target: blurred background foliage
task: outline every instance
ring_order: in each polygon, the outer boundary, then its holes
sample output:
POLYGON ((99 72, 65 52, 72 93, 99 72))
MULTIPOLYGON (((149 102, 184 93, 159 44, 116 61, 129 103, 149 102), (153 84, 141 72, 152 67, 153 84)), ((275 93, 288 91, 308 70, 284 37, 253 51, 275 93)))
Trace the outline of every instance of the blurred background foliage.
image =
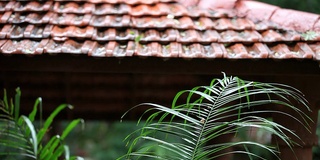
MULTIPOLYGON (((85 158, 85 160, 114 160, 124 155, 127 151, 126 142, 124 142, 125 137, 141 126, 137 126, 136 122, 129 121, 123 122, 88 121, 87 120, 85 130, 83 130, 79 127, 73 131, 70 135, 66 140, 66 142, 69 146, 72 154, 81 156, 85 158)), ((257 141, 261 143, 267 144, 271 144, 271 134, 267 133, 263 131, 252 128, 248 128, 239 130, 238 136, 233 138, 233 141, 250 140, 257 141)), ((267 159, 275 159, 275 157, 265 150, 261 149, 257 147, 251 147, 247 149, 258 155, 267 159)), ((55 131, 60 132, 67 124, 66 120, 65 122, 60 122, 57 126, 58 130, 55 131)), ((233 160, 244 159, 251 159, 245 155, 237 155, 233 157, 233 160)), ((164 155, 167 154, 163 149, 159 147, 153 151, 164 155)), ((165 135, 161 135, 166 137, 169 141, 174 141, 173 137, 168 137, 165 135)), ((252 158, 252 160, 258 160, 258 158, 252 158)), ((151 144, 139 144, 142 145, 153 145, 151 144)), ((142 160, 150 160, 145 158, 142 160)), ((244 148, 237 148, 240 149, 244 150, 244 148)))
MULTIPOLYGON (((83 157, 87 160, 114 160, 126 154, 128 149, 126 146, 126 142, 124 142, 125 137, 127 136, 137 129, 142 127, 141 125, 137 125, 137 122, 130 121, 122 122, 116 122, 94 121, 87 121, 86 124, 85 130, 83 130, 79 127, 73 131, 73 132, 66 141, 70 148, 72 154, 78 155, 83 157)), ((58 124, 58 132, 66 126, 69 123, 65 121, 58 124)), ((168 154, 163 151, 160 147, 153 151, 161 154, 168 154)), ((165 137, 172 141, 175 140, 171 137, 165 137)), ((151 145, 142 143, 139 145, 151 145)), ((165 136, 164 134, 160 136, 165 136)))
MULTIPOLYGON (((127 122, 123 123, 117 122, 93 121, 85 121, 85 130, 83 130, 79 127, 73 131, 73 132, 66 141, 70 148, 72 153, 83 157, 87 160, 102 160, 107 159, 114 160, 125 154, 128 151, 125 145, 124 138, 133 131, 140 127, 136 125, 136 122, 127 122)), ((59 126, 62 129, 68 122, 61 122, 59 126)))
POLYGON ((318 117, 317 128, 317 132, 316 130, 318 137, 318 144, 317 146, 313 148, 313 160, 320 160, 320 109, 318 112, 318 117))
POLYGON ((320 14, 320 0, 259 0, 259 1, 274 5, 279 6, 283 8, 293 9, 298 10, 310 12, 316 13, 320 14))
MULTIPOLYGON (((87 160, 114 160, 125 154, 127 151, 126 142, 124 142, 125 137, 141 126, 137 126, 136 122, 131 121, 121 122, 91 121, 87 121, 85 129, 83 131, 80 126, 74 130, 69 136, 66 140, 66 142, 69 146, 73 155, 78 155, 83 157, 87 160)), ((242 139, 249 140, 253 140, 262 143, 267 144, 271 144, 271 136, 270 134, 260 130, 256 130, 248 128, 240 130, 238 136, 234 137, 233 141, 241 140, 242 139)), ((249 150, 267 159, 277 159, 267 151, 256 147, 250 147, 249 150)), ((319 145, 313 148, 313 160, 320 160, 320 147, 319 145)), ((57 124, 57 132, 61 132, 60 129, 62 130, 68 123, 64 121, 57 124)), ((241 159, 249 159, 249 157, 242 155, 238 155, 234 157, 234 160, 241 159)), ((318 118, 318 124, 317 133, 319 137, 319 144, 320 142, 320 116, 318 118)), ((166 154, 160 147, 155 152, 166 154)))

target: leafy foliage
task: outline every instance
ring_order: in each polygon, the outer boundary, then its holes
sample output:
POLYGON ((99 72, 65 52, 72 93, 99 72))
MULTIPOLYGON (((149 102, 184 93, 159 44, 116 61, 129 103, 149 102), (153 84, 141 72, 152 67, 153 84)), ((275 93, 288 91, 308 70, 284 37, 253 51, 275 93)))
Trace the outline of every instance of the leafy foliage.
POLYGON ((80 123, 82 123, 82 119, 77 119, 70 122, 61 135, 54 136, 45 143, 46 134, 51 126, 52 122, 59 112, 66 108, 72 108, 72 106, 64 104, 57 107, 46 120, 42 123, 42 116, 41 112, 42 108, 42 99, 38 98, 35 102, 32 112, 28 116, 20 115, 20 99, 21 93, 20 88, 16 89, 16 94, 14 100, 10 99, 10 102, 7 97, 6 91, 4 91, 4 98, 0 102, 0 146, 3 148, 7 148, 2 152, 0 152, 0 156, 5 156, 9 157, 11 156, 28 157, 29 159, 44 160, 56 160, 63 157, 68 160, 72 160, 81 159, 81 157, 71 156, 69 150, 68 146, 64 144, 64 140, 73 129, 80 123), (38 109, 40 109, 40 124, 41 128, 37 129, 34 124, 38 109))
POLYGON ((315 40, 315 39, 318 35, 318 33, 314 31, 308 31, 306 32, 301 34, 302 38, 306 40, 315 40))
POLYGON ((128 153, 118 159, 145 159, 149 158, 156 159, 185 160, 206 160, 215 159, 222 156, 230 154, 246 154, 251 159, 266 159, 251 151, 250 148, 261 148, 268 152, 272 153, 279 160, 277 146, 271 146, 250 140, 230 141, 215 143, 214 142, 228 135, 237 136, 239 130, 245 129, 249 127, 265 131, 276 136, 283 141, 290 147, 298 144, 289 137, 295 137, 300 138, 293 131, 280 124, 262 116, 270 114, 282 114, 296 121, 308 130, 311 119, 297 107, 290 102, 293 100, 298 102, 302 105, 309 109, 307 102, 301 93, 296 89, 286 85, 280 84, 262 83, 243 80, 237 77, 226 77, 225 74, 223 79, 214 79, 209 86, 199 86, 192 89, 179 92, 174 98, 171 108, 156 104, 150 103, 145 103, 134 107, 124 114, 125 116, 131 110, 143 106, 150 106, 138 121, 139 124, 144 115, 148 115, 144 126, 126 137, 128 147, 128 153), (294 117, 278 109, 282 107, 286 107, 296 112, 301 117, 294 117), (157 154, 154 149, 159 147, 166 151, 164 154, 157 154), (170 141, 167 137, 176 137, 177 141, 170 141), (165 137, 158 137, 159 133, 165 133, 165 137), (244 148, 244 150, 233 150, 238 147, 244 148), (140 148, 140 143, 153 145, 143 145, 140 148), (134 135, 138 132, 138 136, 134 135), (185 103, 183 99, 186 99, 185 103))
MULTIPOLYGON (((142 126, 136 126, 136 122, 125 122, 127 123, 114 122, 91 120, 86 120, 86 126, 84 131, 78 127, 73 130, 70 134, 66 140, 66 143, 70 146, 71 152, 79 154, 85 158, 83 159, 98 160, 115 160, 120 156, 126 153, 128 151, 124 145, 123 139, 134 130, 139 128, 142 126)), ((64 121, 59 125, 63 128, 63 126, 67 126, 68 121, 64 121)))
POLYGON ((317 13, 319 14, 320 12, 319 7, 320 9, 320 1, 318 0, 258 0, 260 1, 271 4, 279 6, 285 8, 293 9, 298 10, 310 12, 317 13))

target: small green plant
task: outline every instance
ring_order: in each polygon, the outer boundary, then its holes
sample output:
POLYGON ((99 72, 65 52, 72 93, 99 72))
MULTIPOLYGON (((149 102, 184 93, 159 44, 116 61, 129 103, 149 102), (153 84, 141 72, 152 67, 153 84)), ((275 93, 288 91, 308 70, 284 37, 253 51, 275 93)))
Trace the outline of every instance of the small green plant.
POLYGON ((320 35, 316 32, 314 31, 308 31, 302 34, 301 35, 303 39, 309 41, 309 40, 313 40, 318 36, 320 35))
POLYGON ((267 117, 261 116, 268 114, 281 114, 296 121, 308 130, 311 119, 297 107, 290 102, 293 100, 298 102, 302 105, 309 109, 306 100, 300 92, 294 88, 283 84, 263 83, 243 80, 237 77, 226 77, 225 74, 223 79, 214 79, 209 86, 199 86, 189 90, 185 90, 177 93, 173 100, 171 108, 156 104, 150 103, 144 103, 134 107, 124 114, 124 117, 131 110, 138 107, 145 106, 149 107, 138 121, 138 125, 144 117, 146 120, 142 128, 135 131, 126 137, 128 147, 128 153, 118 159, 144 159, 187 160, 207 160, 216 159, 222 156, 238 154, 247 156, 247 159, 266 159, 250 149, 255 148, 260 148, 270 153, 275 157, 279 159, 277 146, 272 146, 254 141, 243 139, 235 141, 221 141, 225 137, 237 137, 240 131, 244 129, 253 128, 267 132, 276 136, 286 143, 290 147, 298 144, 292 140, 292 136, 300 138, 293 131, 267 117), (297 118, 278 109, 279 106, 286 107, 298 113, 301 117, 297 118), (160 133, 164 134, 166 136, 159 136, 160 133), (158 152, 161 148, 161 154, 158 152), (171 141, 172 137, 175 140, 171 141), (142 116, 149 115, 146 117, 142 116))
POLYGON ((82 118, 71 121, 69 125, 66 127, 61 135, 56 135, 47 140, 44 140, 48 137, 46 135, 50 128, 55 118, 61 110, 68 108, 72 109, 72 106, 64 104, 57 107, 43 123, 42 120, 42 99, 38 98, 35 102, 32 112, 28 116, 20 115, 20 101, 21 91, 17 87, 15 97, 9 101, 5 89, 3 100, 0 100, 0 147, 5 149, 0 151, 0 155, 1 159, 17 159, 13 157, 21 157, 18 159, 22 159, 22 157, 29 159, 42 160, 57 160, 63 158, 67 160, 71 160, 82 159, 81 157, 71 156, 69 150, 68 146, 64 144, 64 140, 68 135, 78 124, 83 122, 82 118), (39 130, 36 126, 36 116, 39 108, 40 110, 40 127, 39 130))
POLYGON ((144 34, 138 34, 135 38, 135 43, 137 46, 140 42, 143 37, 144 39, 144 34))

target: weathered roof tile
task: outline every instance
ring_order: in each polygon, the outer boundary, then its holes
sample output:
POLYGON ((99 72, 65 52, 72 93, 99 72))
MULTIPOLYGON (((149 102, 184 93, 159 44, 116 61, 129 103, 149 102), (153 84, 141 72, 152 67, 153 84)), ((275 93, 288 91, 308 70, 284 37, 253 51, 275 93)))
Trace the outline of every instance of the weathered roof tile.
POLYGON ((319 18, 319 15, 311 13, 304 12, 287 9, 277 9, 274 13, 270 19, 272 21, 279 24, 280 25, 286 29, 292 29, 304 32, 308 31, 313 29, 314 24, 316 23, 319 18))
POLYGON ((42 54, 44 46, 48 43, 48 39, 43 39, 39 41, 31 40, 9 40, 4 43, 1 47, 0 50, 2 53, 9 54, 42 54))
POLYGON ((170 8, 170 13, 175 16, 177 17, 186 16, 189 14, 189 13, 186 7, 185 8, 182 4, 176 3, 171 5, 170 4, 169 10, 170 8))
POLYGON ((260 41, 261 37, 259 33, 255 31, 247 31, 249 30, 242 31, 226 30, 228 31, 224 31, 220 33, 221 39, 218 41, 221 42, 227 43, 238 42, 251 42, 251 43, 260 41))
POLYGON ((92 38, 93 40, 104 41, 110 41, 115 40, 116 34, 116 30, 115 28, 112 28, 108 29, 95 29, 95 32, 94 30, 92 38))
POLYGON ((200 36, 196 30, 187 30, 185 31, 181 31, 180 30, 179 35, 177 39, 177 42, 183 43, 198 42, 200 41, 200 36))
POLYGON ((204 53, 205 53, 204 57, 207 58, 222 58, 223 56, 226 52, 224 45, 220 43, 212 43, 208 45, 204 45, 204 53))
POLYGON ((237 43, 233 45, 228 47, 227 49, 227 53, 225 54, 224 55, 225 58, 234 59, 241 59, 243 58, 248 59, 253 57, 249 54, 248 54, 247 50, 244 45, 240 43, 237 43))
POLYGON ((238 15, 244 16, 256 22, 259 21, 267 21, 271 18, 272 14, 280 7, 275 6, 260 2, 254 1, 250 1, 244 0, 246 1, 239 1, 236 6, 236 9, 238 13, 238 15))
POLYGON ((55 2, 53 9, 54 12, 59 13, 67 13, 84 14, 88 14, 93 13, 91 12, 95 10, 95 5, 91 3, 75 2, 55 2))
POLYGON ((62 46, 61 48, 61 52, 65 53, 80 54, 87 54, 89 51, 90 50, 90 46, 92 46, 93 42, 91 41, 83 41, 85 42, 71 40, 67 40, 62 46))
POLYGON ((11 1, 13 2, 7 2, 3 1, 1 2, 0 3, 0 12, 10 11, 12 8, 15 2, 11 1))
POLYGON ((147 16, 145 15, 158 16, 166 15, 170 14, 170 9, 166 6, 168 5, 161 3, 157 3, 159 4, 151 5, 139 5, 132 7, 131 13, 130 11, 129 13, 130 15, 135 16, 147 16))
POLYGON ((95 8, 92 13, 95 15, 102 15, 115 14, 119 15, 132 13, 132 7, 130 5, 126 4, 116 4, 105 3, 101 4, 97 4, 96 3, 95 8))
POLYGON ((158 49, 159 44, 155 42, 150 42, 152 43, 143 44, 139 44, 137 45, 135 55, 145 57, 149 57, 156 56, 158 53, 159 52, 158 49))
POLYGON ((62 41, 56 41, 52 39, 50 40, 49 40, 47 44, 44 48, 44 52, 46 53, 53 54, 61 53, 61 49, 64 42, 62 41))
POLYGON ((201 32, 197 32, 200 33, 200 41, 198 42, 205 43, 203 44, 208 43, 216 42, 221 38, 219 34, 216 30, 213 30, 209 29, 211 30, 206 30, 201 32))
POLYGON ((237 0, 222 0, 224 1, 216 0, 199 0, 200 1, 198 3, 199 7, 203 8, 216 9, 231 9, 235 8, 237 0))
POLYGON ((27 26, 23 34, 24 39, 25 38, 30 38, 35 39, 35 38, 39 39, 50 38, 48 37, 52 34, 51 33, 53 26, 48 24, 49 25, 43 25, 37 26, 39 25, 33 25, 31 24, 27 26))
POLYGON ((253 58, 268 58, 269 53, 268 49, 265 44, 261 43, 255 43, 251 46, 246 47, 248 48, 248 53, 252 55, 253 58))
POLYGON ((1 16, 0 21, 1 24, 6 24, 7 23, 9 18, 12 16, 12 12, 8 11, 3 13, 0 15, 1 16))
MULTIPOLYGON (((41 12, 42 11, 46 11, 50 10, 53 2, 51 1, 22 1, 12 2, 13 6, 11 8, 16 12, 24 12, 33 11, 37 11, 41 12)), ((8 5, 12 5, 9 3, 8 3, 8 5)))
POLYGON ((16 39, 23 38, 24 35, 23 34, 26 26, 20 26, 16 25, 14 26, 10 29, 12 30, 7 33, 7 38, 12 39, 16 39))
POLYGON ((319 61, 320 59, 320 42, 315 43, 309 44, 309 46, 312 50, 314 53, 314 57, 313 58, 319 61))
POLYGON ((177 30, 173 29, 167 29, 163 31, 159 31, 161 32, 159 33, 161 37, 160 36, 160 41, 165 42, 172 42, 176 41, 179 34, 179 32, 177 30))
POLYGON ((298 55, 301 56, 297 58, 306 58, 310 59, 314 57, 315 56, 314 53, 310 47, 305 43, 300 43, 302 42, 298 43, 294 46, 293 50, 295 50, 297 54, 298 51, 298 55))
POLYGON ((2 39, 6 38, 6 35, 11 31, 12 25, 8 24, 6 25, 2 24, 1 26, 0 37, 2 39))
POLYGON ((319 32, 320 32, 320 17, 314 25, 312 30, 319 32))
POLYGON ((280 34, 274 30, 267 30, 262 33, 264 43, 265 42, 269 42, 282 41, 283 39, 284 38, 280 35, 282 34, 280 34))

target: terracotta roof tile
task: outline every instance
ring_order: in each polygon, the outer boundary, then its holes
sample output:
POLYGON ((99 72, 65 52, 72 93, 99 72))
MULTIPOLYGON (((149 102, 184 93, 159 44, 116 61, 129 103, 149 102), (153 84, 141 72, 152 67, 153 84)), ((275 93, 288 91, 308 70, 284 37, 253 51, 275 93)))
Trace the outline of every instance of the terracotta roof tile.
POLYGON ((88 25, 87 22, 91 24, 88 24, 95 27, 106 27, 104 26, 113 27, 128 27, 130 24, 130 16, 128 15, 119 15, 115 16, 111 15, 104 16, 106 15, 100 16, 92 16, 87 14, 82 18, 81 16, 79 19, 79 23, 73 23, 73 25, 82 26, 86 26, 88 25), (86 16, 88 17, 85 17, 86 16))
POLYGON ((163 53, 158 49, 160 49, 160 45, 156 42, 150 42, 152 43, 143 44, 139 44, 136 46, 136 50, 135 55, 140 56, 160 56, 157 54, 159 54, 163 53))
POLYGON ((312 59, 314 56, 315 55, 310 52, 312 50, 304 43, 298 43, 294 45, 278 44, 270 48, 271 50, 271 52, 270 57, 280 59, 294 58, 303 59, 303 58, 308 59, 312 59))
POLYGON ((204 45, 205 53, 205 57, 208 58, 221 58, 224 56, 222 55, 226 53, 226 51, 224 45, 220 43, 211 43, 211 45, 204 45))
POLYGON ((313 27, 313 30, 319 32, 320 32, 320 18, 319 18, 313 27))
POLYGON ((297 53, 294 55, 298 56, 296 55, 300 56, 297 58, 306 58, 310 59, 314 57, 316 55, 312 54, 313 52, 309 46, 310 45, 308 45, 305 43, 297 43, 297 45, 293 46, 295 47, 291 49, 293 50, 297 53))
POLYGON ((286 29, 286 28, 291 29, 298 30, 304 32, 309 31, 307 30, 312 30, 314 25, 317 21, 319 19, 319 15, 315 14, 298 11, 287 9, 277 9, 274 13, 270 19, 272 21, 279 24, 286 29), (299 18, 302 17, 304 18, 299 18))
POLYGON ((92 17, 92 15, 90 14, 81 15, 79 14, 66 14, 52 13, 51 11, 51 15, 52 15, 50 19, 50 23, 56 25, 60 25, 67 26, 71 25, 82 26, 87 26, 89 23, 92 17))
POLYGON ((23 38, 24 36, 23 34, 26 27, 24 26, 20 26, 16 25, 12 27, 10 32, 8 32, 6 37, 10 39, 16 39, 23 38))
POLYGON ((9 24, 5 25, 3 25, 5 24, 1 25, 0 37, 1 39, 5 39, 7 34, 9 33, 12 27, 13 26, 9 24))
POLYGON ((318 43, 309 44, 309 46, 312 50, 314 53, 314 59, 318 60, 319 62, 320 58, 320 42, 316 42, 318 43))
POLYGON ((186 58, 198 58, 203 57, 204 53, 204 51, 203 46, 197 43, 192 43, 194 44, 186 44, 181 46, 181 54, 180 52, 179 57, 186 58))
POLYGON ((53 26, 48 24, 49 25, 41 26, 33 25, 29 24, 31 25, 26 26, 26 28, 23 34, 24 38, 29 38, 33 39, 38 38, 38 39, 49 38, 50 35, 52 30, 53 26))
POLYGON ((8 41, 6 40, 0 40, 0 49, 1 49, 3 45, 8 41))
POLYGON ((157 3, 157 4, 150 6, 152 5, 139 5, 132 7, 131 13, 130 11, 129 13, 130 15, 135 16, 144 16, 148 15, 157 16, 166 15, 170 14, 170 8, 168 8, 166 4, 162 3, 157 3))
POLYGON ((237 3, 236 8, 238 15, 244 16, 254 21, 254 22, 263 21, 267 21, 271 18, 272 14, 280 7, 275 6, 260 2, 254 1, 248 1, 244 0, 246 1, 239 1, 239 3, 237 3))
POLYGON ((61 53, 61 49, 64 42, 62 41, 56 41, 52 39, 51 39, 44 48, 44 52, 46 53, 53 54, 61 53))
POLYGON ((233 9, 236 5, 237 0, 222 0, 224 1, 218 0, 199 0, 198 4, 199 6, 200 7, 205 8, 209 7, 209 9, 233 9))
POLYGON ((91 12, 95 15, 101 15, 114 14, 118 14, 122 15, 123 14, 127 14, 131 13, 131 6, 127 4, 115 4, 103 3, 105 4, 95 5, 95 9, 91 12))
POLYGON ((94 42, 92 41, 87 40, 85 41, 80 41, 68 40, 66 41, 65 41, 61 48, 61 52, 64 53, 81 54, 88 54, 88 53, 90 49, 93 45, 94 42))
POLYGON ((6 11, 10 11, 13 7, 13 5, 16 3, 12 1, 10 2, 0 2, 0 11, 2 12, 6 11))
POLYGON ((319 46, 320 36, 320 24, 319 15, 285 9, 255 1, 235 0, 191 0, 185 1, 177 0, 59 0, 35 1, 0 1, 0 52, 4 54, 58 54, 62 53, 77 54, 86 54, 90 56, 105 57, 121 57, 136 56, 147 57, 152 56, 166 58, 175 57, 188 58, 199 58, 258 59, 271 58, 278 59, 291 58, 320 60, 320 50, 319 46), (302 14, 306 20, 299 21, 302 14), (284 16, 290 20, 284 21, 284 16))
POLYGON ((48 39, 43 39, 39 41, 32 40, 28 40, 24 39, 26 40, 8 40, 2 45, 0 49, 1 53, 10 54, 41 54, 43 53, 43 49, 46 45, 48 41, 48 39))
POLYGON ((68 13, 83 14, 87 14, 92 13, 95 9, 95 5, 91 3, 67 2, 56 2, 53 8, 53 11, 57 13, 68 13))
POLYGON ((0 18, 0 22, 1 24, 5 24, 9 21, 8 20, 11 16, 12 12, 11 11, 7 11, 3 13, 0 15, 1 16, 0 18))
POLYGON ((14 4, 12 7, 13 11, 17 12, 21 12, 36 11, 46 11, 50 10, 51 7, 53 2, 51 1, 30 1, 32 2, 24 1, 16 1, 18 2, 13 2, 14 4))
POLYGON ((299 41, 301 38, 300 33, 292 31, 273 30, 267 30, 262 32, 263 42, 267 42, 284 41, 288 41, 286 42, 295 41, 299 41))

